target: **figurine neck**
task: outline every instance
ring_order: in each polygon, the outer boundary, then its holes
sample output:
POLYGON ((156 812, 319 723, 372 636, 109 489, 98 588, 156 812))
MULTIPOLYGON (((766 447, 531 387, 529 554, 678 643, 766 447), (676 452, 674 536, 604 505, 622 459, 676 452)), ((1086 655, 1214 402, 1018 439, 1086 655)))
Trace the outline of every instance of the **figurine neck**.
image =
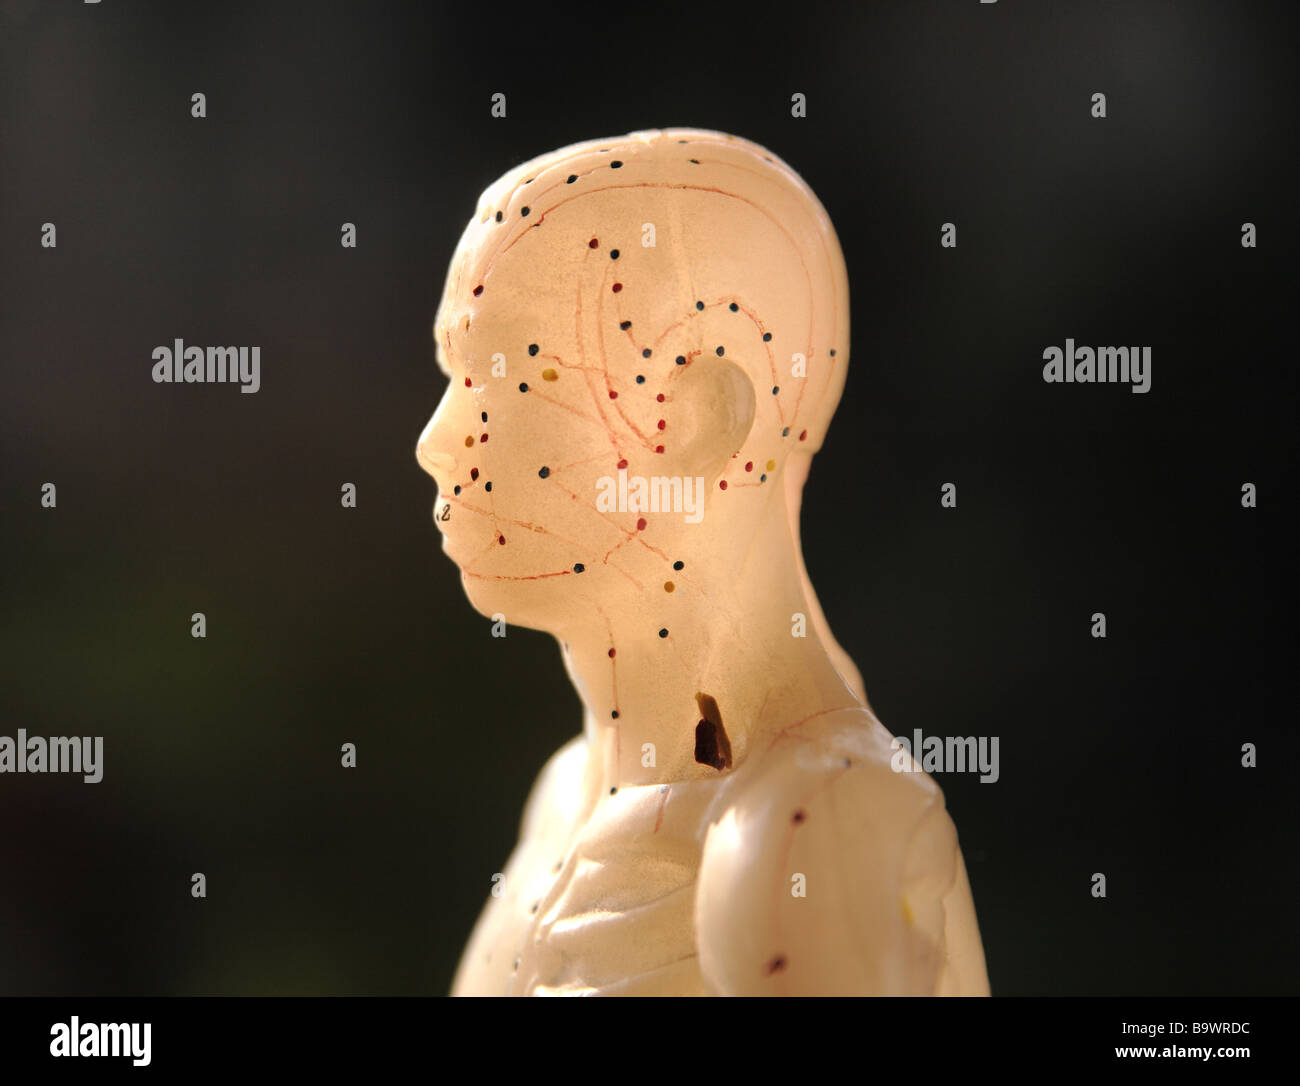
POLYGON ((773 536, 738 553, 718 555, 717 568, 684 569, 672 582, 671 605, 661 601, 662 583, 635 598, 604 604, 563 641, 566 666, 584 704, 590 787, 603 793, 616 787, 714 779, 739 765, 753 748, 782 728, 823 711, 857 704, 819 639, 802 586, 798 556, 785 519, 772 525, 773 536))

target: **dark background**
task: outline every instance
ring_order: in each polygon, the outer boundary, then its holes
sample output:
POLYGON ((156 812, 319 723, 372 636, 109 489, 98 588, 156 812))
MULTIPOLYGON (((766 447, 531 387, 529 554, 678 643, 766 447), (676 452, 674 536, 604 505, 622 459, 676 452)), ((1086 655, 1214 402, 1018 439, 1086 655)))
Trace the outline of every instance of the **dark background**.
POLYGON ((0 775, 0 994, 440 994, 513 841, 526 791, 547 755, 580 728, 580 708, 550 637, 517 628, 502 642, 466 601, 430 518, 435 487, 414 462, 414 442, 443 390, 429 332, 449 258, 482 187, 522 160, 577 140, 672 124, 717 128, 763 142, 805 176, 835 222, 850 270, 853 337, 845 399, 806 490, 806 561, 835 633, 862 669, 875 710, 894 732, 1000 736, 1001 780, 938 777, 960 832, 995 994, 1276 993, 1297 991, 1293 506, 1297 172, 1295 39, 1279 8, 1243 3, 918 3, 646 10, 401 4, 18 2, 0 4, 0 508, 2 733, 105 735, 105 779, 0 775), (173 341, 262 345, 262 390, 153 384, 151 349, 173 341), (1042 349, 1065 342, 1152 346, 1152 392, 1042 382, 1042 349), (358 769, 339 768, 344 741, 359 744, 358 769), (342 482, 358 484, 359 509, 340 508, 342 482), (358 224, 358 249, 339 247, 342 222, 358 224), (1242 222, 1258 224, 1259 249, 1240 247, 1242 222), (958 510, 939 508, 945 481, 958 483, 958 510), (191 612, 207 613, 207 640, 190 638, 191 612), (1259 744, 1259 768, 1239 766, 1244 741, 1259 744), (1109 637, 1090 637, 1091 612, 1107 613, 1109 637), (1090 117, 1092 92, 1108 94, 1108 119, 1090 117), (958 224, 958 249, 938 245, 944 221, 958 224), (1244 481, 1258 485, 1259 509, 1240 508, 1244 481), (208 875, 207 900, 189 896, 194 871, 208 875), (508 94, 507 120, 488 114, 495 91, 508 94), (39 506, 45 481, 58 484, 57 510, 39 506), (790 118, 793 92, 808 95, 808 118, 790 118), (44 221, 57 224, 58 249, 39 246, 44 221), (207 119, 190 118, 193 92, 207 94, 207 119), (1092 872, 1107 874, 1108 898, 1090 896, 1092 872))

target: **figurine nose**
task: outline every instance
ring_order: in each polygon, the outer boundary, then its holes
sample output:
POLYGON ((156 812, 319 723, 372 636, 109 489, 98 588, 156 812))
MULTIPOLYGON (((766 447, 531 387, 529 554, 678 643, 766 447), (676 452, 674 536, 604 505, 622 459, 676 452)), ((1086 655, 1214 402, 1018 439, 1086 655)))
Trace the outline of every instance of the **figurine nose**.
POLYGON ((454 460, 449 456, 432 451, 420 445, 417 449, 417 459, 427 472, 431 474, 443 473, 451 474, 455 466, 454 460))
POLYGON ((435 476, 441 473, 449 475, 454 472, 455 461, 451 456, 437 452, 428 444, 422 442, 416 447, 417 459, 426 472, 435 476))
POLYGON ((453 473, 456 465, 455 458, 437 450, 434 439, 434 430, 437 417, 436 414, 426 426, 417 444, 416 452, 417 460, 425 471, 436 478, 439 473, 449 475, 453 473))

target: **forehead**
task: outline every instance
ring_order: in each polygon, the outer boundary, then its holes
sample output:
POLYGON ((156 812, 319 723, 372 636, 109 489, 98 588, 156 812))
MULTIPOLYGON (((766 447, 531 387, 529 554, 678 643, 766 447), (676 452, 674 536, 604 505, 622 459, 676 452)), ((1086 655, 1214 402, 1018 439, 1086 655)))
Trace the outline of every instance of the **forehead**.
MULTIPOLYGON (((659 179, 663 150, 656 133, 634 134, 616 139, 586 141, 541 155, 502 174, 480 194, 475 213, 463 232, 448 269, 434 332, 441 369, 457 357, 464 363, 465 338, 477 325, 490 324, 505 336, 540 318, 558 320, 577 303, 573 277, 595 255, 586 251, 590 241, 611 224, 625 222, 629 234, 646 219, 650 194, 636 182, 659 179)), ((681 139, 718 134, 681 130, 681 139)))
POLYGON ((434 329, 439 365, 446 371, 499 361, 502 355, 509 365, 539 353, 568 355, 578 349, 578 336, 598 310, 613 312, 607 279, 617 276, 618 267, 600 240, 598 222, 609 222, 596 201, 579 213, 566 215, 563 208, 541 227, 487 233, 477 221, 467 227, 448 273, 434 329))

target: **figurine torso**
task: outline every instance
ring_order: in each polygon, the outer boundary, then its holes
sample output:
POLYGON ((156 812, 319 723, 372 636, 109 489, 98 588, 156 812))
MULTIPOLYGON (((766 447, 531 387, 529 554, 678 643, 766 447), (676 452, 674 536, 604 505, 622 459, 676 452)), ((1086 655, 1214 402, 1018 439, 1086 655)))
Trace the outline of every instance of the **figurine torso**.
MULTIPOLYGON (((499 896, 490 896, 464 952, 452 989, 455 995, 714 995, 701 971, 696 936, 696 898, 707 833, 751 780, 766 770, 762 753, 716 779, 620 788, 612 794, 582 797, 588 748, 581 736, 557 752, 540 775, 527 809, 519 842, 506 867, 499 896)), ((989 994, 983 953, 964 867, 957 849, 957 878, 943 901, 942 935, 947 957, 934 988, 937 994, 989 994)), ((770 762, 761 784, 764 794, 777 798, 786 787, 807 791, 806 772, 772 774, 770 762)), ((928 778, 912 778, 917 787, 938 790, 928 778)), ((888 762, 875 768, 889 774, 888 762)))
POLYGON ((501 896, 489 898, 460 965, 452 994, 490 995, 709 994, 698 967, 693 920, 695 889, 710 807, 724 798, 730 779, 621 788, 614 794, 599 797, 589 815, 563 802, 580 790, 586 743, 578 738, 560 751, 545 770, 536 795, 536 817, 506 866, 501 896))

